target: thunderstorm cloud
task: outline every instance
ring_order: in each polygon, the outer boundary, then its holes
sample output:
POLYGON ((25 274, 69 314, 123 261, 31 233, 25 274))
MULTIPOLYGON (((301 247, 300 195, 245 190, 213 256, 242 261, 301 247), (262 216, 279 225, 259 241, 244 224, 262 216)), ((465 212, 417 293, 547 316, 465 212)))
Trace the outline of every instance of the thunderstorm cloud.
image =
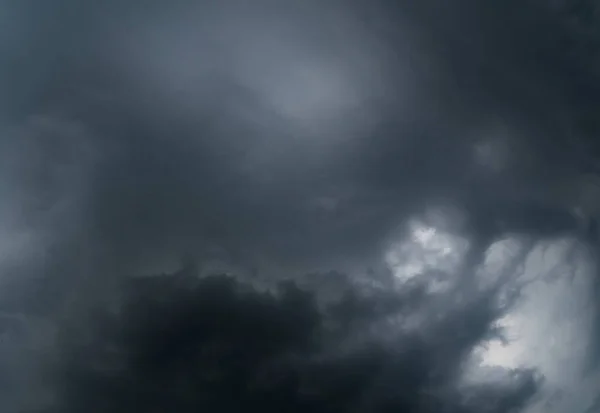
POLYGON ((600 308, 598 304, 598 249, 600 245, 600 122, 600 7, 593 1, 358 0, 150 1, 0 0, 0 409, 4 412, 192 412, 207 408, 218 411, 415 412, 600 412, 600 308))

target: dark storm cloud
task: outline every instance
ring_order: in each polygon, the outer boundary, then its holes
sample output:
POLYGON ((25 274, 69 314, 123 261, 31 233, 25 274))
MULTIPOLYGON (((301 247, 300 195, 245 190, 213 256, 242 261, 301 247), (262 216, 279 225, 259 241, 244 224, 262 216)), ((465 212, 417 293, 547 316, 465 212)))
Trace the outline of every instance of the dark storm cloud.
MULTIPOLYGON (((291 272, 317 267, 351 268, 355 273, 379 264, 386 248, 402 235, 406 222, 428 206, 440 204, 461 210, 452 229, 481 246, 471 250, 471 262, 479 264, 488 246, 504 232, 549 238, 574 232, 578 221, 570 212, 571 194, 562 190, 573 187, 580 169, 593 164, 594 109, 598 107, 597 81, 589 46, 594 41, 580 13, 533 2, 424 1, 390 2, 204 2, 105 2, 95 5, 65 0, 58 2, 3 2, 2 23, 2 88, 2 230, 2 270, 7 273, 3 302, 4 308, 26 307, 39 314, 53 309, 60 320, 75 308, 82 312, 126 272, 159 272, 183 253, 205 257, 220 246, 227 262, 243 267, 283 268, 291 272), (30 282, 44 272, 44 284, 30 282)), ((376 371, 365 381, 374 382, 373 401, 388 397, 390 382, 404 381, 413 394, 429 389, 432 371, 443 375, 433 397, 458 411, 477 411, 483 402, 499 407, 498 412, 519 406, 536 390, 529 376, 518 376, 517 385, 508 374, 506 387, 492 385, 455 394, 450 375, 460 369, 455 363, 485 335, 501 312, 473 291, 475 304, 457 310, 449 297, 435 308, 457 312, 444 322, 422 321, 419 330, 430 328, 431 341, 400 356, 374 355, 376 371), (472 390, 474 396, 457 402, 472 390)), ((332 362, 331 375, 341 374, 347 360, 332 362)), ((423 401, 401 400, 413 409, 423 401)), ((406 344, 418 339, 407 333, 406 344)), ((239 304, 230 299, 232 312, 239 304)))
POLYGON ((405 329, 412 314, 429 306, 419 285, 401 292, 377 289, 366 291, 340 279, 337 285, 347 292, 319 311, 312 292, 299 289, 292 284, 280 284, 277 294, 256 292, 227 277, 210 277, 190 286, 191 278, 180 275, 139 278, 126 287, 120 315, 116 317, 101 310, 87 320, 87 328, 75 323, 61 332, 66 344, 56 365, 63 378, 55 382, 59 394, 57 411, 142 411, 146 409, 177 409, 183 413, 204 408, 232 411, 259 409, 263 411, 405 411, 506 412, 526 406, 541 382, 533 370, 498 370, 496 383, 456 382, 472 347, 483 338, 495 334, 488 326, 497 315, 497 302, 484 296, 429 321, 425 331, 405 329), (93 344, 87 344, 84 336, 89 333, 93 344))
POLYGON ((538 184, 552 170, 578 156, 565 139, 573 91, 579 67, 555 46, 562 33, 558 20, 538 7, 508 3, 488 5, 465 1, 454 4, 409 2, 393 8, 379 2, 354 6, 280 5, 265 1, 251 7, 234 2, 197 5, 182 2, 172 6, 107 5, 83 8, 65 1, 62 7, 19 5, 17 16, 29 22, 22 36, 25 44, 13 66, 14 102, 24 101, 23 116, 57 109, 90 126, 96 149, 105 159, 88 179, 91 194, 84 212, 93 238, 128 256, 139 252, 177 250, 196 243, 199 237, 217 237, 243 251, 249 243, 303 260, 325 250, 357 253, 384 235, 390 222, 441 189, 472 190, 472 146, 475 135, 496 133, 495 118, 524 140, 509 147, 523 171, 507 178, 538 184), (328 199, 345 209, 345 215, 325 212, 327 223, 342 219, 347 248, 315 215, 319 199, 328 199), (350 194, 342 199, 331 188, 344 186, 350 194))

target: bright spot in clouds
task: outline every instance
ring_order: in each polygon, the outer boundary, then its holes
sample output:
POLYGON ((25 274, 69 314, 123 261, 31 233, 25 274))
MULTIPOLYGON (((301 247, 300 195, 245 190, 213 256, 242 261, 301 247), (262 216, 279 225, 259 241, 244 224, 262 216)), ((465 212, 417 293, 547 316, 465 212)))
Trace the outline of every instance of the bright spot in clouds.
MULTIPOLYGON (((533 368, 544 378, 543 393, 548 396, 566 391, 572 383, 584 374, 594 320, 590 308, 593 303, 591 280, 593 269, 588 256, 582 253, 574 240, 568 239, 532 244, 518 238, 505 238, 493 243, 486 253, 473 281, 478 284, 474 292, 499 287, 501 296, 515 288, 521 292, 493 326, 497 334, 480 342, 474 349, 463 373, 465 382, 478 383, 502 379, 504 373, 521 368, 533 368)), ((468 241, 448 229, 443 220, 432 225, 428 220, 413 219, 408 225, 402 237, 390 245, 385 254, 385 261, 397 280, 404 282, 426 274, 429 293, 449 292, 461 275, 461 266, 469 247, 468 241)), ((573 400, 567 398, 550 411, 570 411, 573 400)), ((592 386, 594 378, 590 378, 588 385, 592 386)), ((451 307, 444 307, 444 311, 452 311, 451 307)))
MULTIPOLYGON (((527 254, 523 262, 522 271, 517 271, 511 284, 521 285, 522 291, 517 301, 503 317, 495 322, 501 336, 480 343, 473 351, 473 365, 466 372, 467 378, 478 380, 494 374, 494 368, 513 369, 523 367, 536 369, 544 378, 544 392, 548 395, 564 393, 580 377, 585 374, 586 354, 589 354, 594 320, 590 308, 593 304, 592 283, 593 269, 586 254, 575 254, 577 246, 572 240, 565 239, 548 243, 540 243, 527 254)), ((503 240, 493 245, 490 249, 484 266, 488 275, 493 277, 495 272, 505 271, 507 264, 501 265, 502 255, 507 262, 515 255, 515 250, 524 247, 514 240, 503 240)), ((574 411, 570 404, 578 400, 567 398, 549 410, 547 406, 538 406, 530 411, 574 411)), ((590 377, 581 387, 593 386, 595 377, 590 377)), ((590 392, 591 398, 596 393, 590 392)))
POLYGON ((516 315, 508 315, 503 317, 495 323, 495 327, 501 329, 503 335, 502 339, 495 338, 480 345, 476 352, 481 359, 481 366, 497 366, 510 369, 522 367, 523 355, 527 350, 527 345, 523 340, 519 340, 521 332, 518 328, 522 326, 522 321, 516 315))
POLYGON ((363 22, 346 9, 321 5, 313 11, 309 4, 298 8, 277 7, 265 11, 258 2, 254 7, 225 5, 188 13, 163 16, 149 24, 125 22, 122 30, 117 30, 119 42, 116 50, 107 51, 140 88, 153 91, 152 100, 169 110, 195 117, 208 106, 216 106, 219 113, 233 112, 239 118, 241 112, 251 112, 252 127, 260 128, 261 134, 272 134, 275 127, 279 136, 294 134, 316 138, 344 138, 362 136, 382 116, 380 104, 389 93, 390 80, 381 67, 389 52, 376 46, 377 42, 365 28, 363 22), (226 84, 235 84, 238 88, 227 89, 226 84), (239 93, 247 93, 240 99, 239 93))
POLYGON ((451 275, 453 270, 457 269, 468 246, 467 240, 432 226, 426 225, 423 221, 415 220, 408 224, 408 233, 406 237, 391 246, 385 255, 385 260, 388 266, 399 280, 405 281, 429 271, 442 271, 451 275))
POLYGON ((311 120, 324 121, 337 118, 353 105, 356 98, 357 92, 348 81, 344 73, 326 62, 298 62, 288 67, 283 67, 278 76, 271 80, 271 88, 265 88, 265 93, 273 108, 287 118, 294 120, 306 121, 311 120))

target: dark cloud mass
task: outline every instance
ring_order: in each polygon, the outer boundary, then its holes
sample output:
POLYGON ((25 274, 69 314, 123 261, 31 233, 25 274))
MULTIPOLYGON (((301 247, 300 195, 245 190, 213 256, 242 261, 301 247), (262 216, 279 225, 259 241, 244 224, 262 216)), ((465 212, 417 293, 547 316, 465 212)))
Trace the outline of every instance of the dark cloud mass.
POLYGON ((189 412, 207 409, 222 411, 409 412, 596 412, 599 404, 597 266, 600 187, 597 113, 600 109, 598 6, 591 0, 537 1, 414 0, 290 1, 70 1, 0 0, 0 327, 0 407, 3 412, 189 412))

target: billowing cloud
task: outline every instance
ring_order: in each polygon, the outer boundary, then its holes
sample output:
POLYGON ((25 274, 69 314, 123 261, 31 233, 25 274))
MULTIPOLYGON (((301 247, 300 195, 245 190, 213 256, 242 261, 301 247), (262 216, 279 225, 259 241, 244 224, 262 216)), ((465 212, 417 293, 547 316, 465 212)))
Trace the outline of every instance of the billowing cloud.
MULTIPOLYGON (((407 381, 406 388, 436 394, 405 405, 435 412, 438 405, 420 405, 424 399, 470 412, 489 402, 498 412, 524 406, 545 411, 582 411, 593 405, 597 380, 594 349, 599 329, 594 293, 596 217, 600 210, 595 178, 598 93, 596 38, 592 3, 573 8, 569 2, 410 1, 395 5, 382 1, 322 2, 313 1, 103 2, 92 6, 64 0, 48 4, 32 1, 0 2, 0 85, 3 92, 0 101, 0 307, 11 317, 34 317, 35 333, 19 336, 6 352, 11 371, 19 369, 15 360, 32 360, 16 380, 21 388, 45 387, 36 381, 38 362, 20 342, 50 343, 54 327, 87 321, 87 308, 103 305, 118 292, 124 276, 174 272, 182 255, 203 262, 203 273, 224 271, 244 275, 262 289, 283 278, 310 285, 318 297, 342 296, 333 280, 343 272, 362 288, 391 288, 403 303, 407 292, 424 294, 407 313, 374 317, 326 351, 348 346, 368 331, 388 331, 390 319, 403 319, 397 336, 377 341, 407 346, 406 353, 377 355, 375 364, 392 359, 389 373, 377 373, 372 400, 393 394, 393 383, 407 381), (434 370, 444 377, 432 387, 429 375, 434 370), (409 370, 422 378, 410 383, 405 372, 409 370)), ((334 377, 349 360, 331 361, 334 377)), ((227 298, 234 313, 240 302, 227 298)), ((375 298, 365 306, 378 307, 375 298)))

